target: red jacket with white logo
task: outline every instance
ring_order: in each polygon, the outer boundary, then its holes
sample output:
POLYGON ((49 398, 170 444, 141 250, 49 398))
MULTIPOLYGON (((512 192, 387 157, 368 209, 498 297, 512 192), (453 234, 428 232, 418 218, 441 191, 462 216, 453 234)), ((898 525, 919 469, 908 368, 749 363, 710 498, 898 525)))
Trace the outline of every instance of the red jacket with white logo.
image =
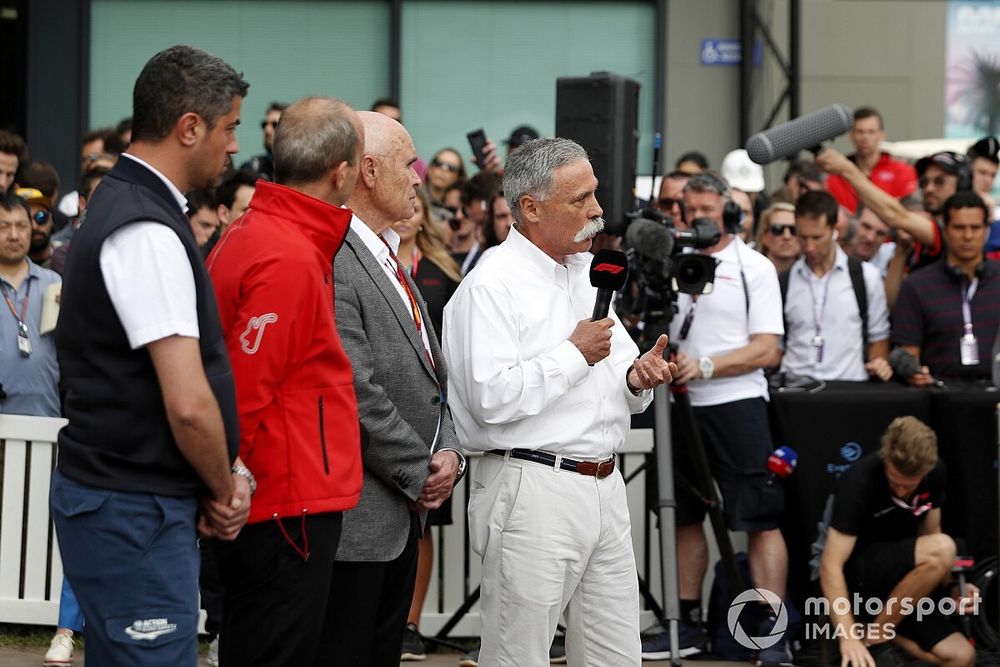
POLYGON ((257 488, 252 504, 248 523, 350 509, 358 503, 362 486, 359 425, 351 365, 340 340, 335 322, 332 261, 349 228, 351 213, 284 186, 259 180, 247 213, 229 227, 207 260, 218 303, 219 313, 235 378, 240 428, 240 457, 257 478, 257 488))

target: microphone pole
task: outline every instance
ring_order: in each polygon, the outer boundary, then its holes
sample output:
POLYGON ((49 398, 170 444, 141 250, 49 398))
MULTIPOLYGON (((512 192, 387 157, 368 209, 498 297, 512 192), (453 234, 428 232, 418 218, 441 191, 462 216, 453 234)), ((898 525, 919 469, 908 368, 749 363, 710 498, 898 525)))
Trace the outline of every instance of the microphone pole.
POLYGON ((656 178, 659 173, 659 167, 660 153, 662 146, 662 133, 656 132, 654 136, 653 157, 651 176, 651 191, 649 200, 651 206, 655 207, 655 200, 658 194, 656 186, 656 178))
POLYGON ((666 384, 654 388, 654 449, 659 490, 656 509, 659 519, 660 552, 663 601, 663 615, 669 640, 671 665, 681 667, 679 632, 680 613, 679 598, 679 582, 677 565, 676 506, 671 435, 671 420, 670 395, 666 384))

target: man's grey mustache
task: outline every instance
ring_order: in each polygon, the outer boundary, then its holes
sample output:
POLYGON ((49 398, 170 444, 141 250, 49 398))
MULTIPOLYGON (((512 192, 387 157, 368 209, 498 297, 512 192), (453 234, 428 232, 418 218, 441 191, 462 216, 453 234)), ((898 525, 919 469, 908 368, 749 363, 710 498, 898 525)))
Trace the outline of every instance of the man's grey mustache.
POLYGON ((579 233, 573 238, 573 242, 578 243, 591 239, 598 233, 604 230, 605 224, 603 217, 597 217, 591 219, 579 233))

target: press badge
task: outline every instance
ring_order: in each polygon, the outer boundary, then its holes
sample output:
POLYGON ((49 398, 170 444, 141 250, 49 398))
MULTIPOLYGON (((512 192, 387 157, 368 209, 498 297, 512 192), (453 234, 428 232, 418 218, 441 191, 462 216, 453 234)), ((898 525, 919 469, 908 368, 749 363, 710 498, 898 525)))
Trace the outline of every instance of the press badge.
POLYGON ((821 364, 823 360, 824 338, 818 335, 813 337, 812 341, 813 353, 813 360, 815 364, 821 364))
POLYGON ((961 364, 964 366, 974 366, 979 364, 978 345, 976 336, 971 333, 965 333, 960 340, 960 348, 961 364))
POLYGON ((22 323, 19 323, 18 330, 18 349, 22 357, 29 357, 31 353, 31 344, 26 324, 22 323))

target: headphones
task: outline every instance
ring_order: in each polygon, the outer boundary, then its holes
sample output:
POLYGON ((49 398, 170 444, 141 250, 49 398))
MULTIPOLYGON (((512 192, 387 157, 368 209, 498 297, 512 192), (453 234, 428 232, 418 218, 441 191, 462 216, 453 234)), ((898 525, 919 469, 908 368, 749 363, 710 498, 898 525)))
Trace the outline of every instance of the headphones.
POLYGON ((921 177, 929 166, 936 165, 947 173, 953 173, 940 163, 949 161, 956 170, 954 174, 958 177, 956 191, 972 191, 972 176, 971 159, 966 155, 950 151, 943 151, 917 161, 917 170, 921 177))
POLYGON ((723 225, 726 232, 730 234, 739 234, 743 216, 743 211, 736 202, 730 200, 725 203, 723 211, 723 225))
MULTIPOLYGON (((945 264, 945 269, 947 274, 956 282, 960 284, 966 274, 959 268, 946 263, 945 264)), ((987 266, 986 261, 982 261, 975 266, 974 273, 976 278, 982 278, 986 272, 987 266)))
POLYGON ((956 160, 959 166, 958 179, 956 191, 972 191, 972 174, 971 161, 966 155, 956 154, 956 160))
MULTIPOLYGON (((693 176, 689 179, 689 183, 694 180, 709 184, 712 189, 722 197, 725 201, 722 217, 724 231, 729 234, 738 234, 742 223, 743 212, 737 203, 730 199, 730 187, 723 177, 714 171, 707 170, 693 176)), ((682 206, 682 220, 687 222, 683 205, 682 206)))

